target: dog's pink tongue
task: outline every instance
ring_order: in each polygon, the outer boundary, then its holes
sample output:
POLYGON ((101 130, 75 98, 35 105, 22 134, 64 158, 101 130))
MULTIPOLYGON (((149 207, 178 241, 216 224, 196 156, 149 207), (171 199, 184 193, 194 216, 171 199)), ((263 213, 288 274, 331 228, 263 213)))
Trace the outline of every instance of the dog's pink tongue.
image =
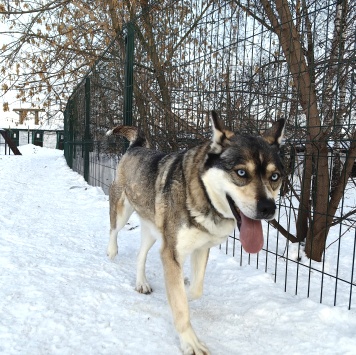
POLYGON ((243 247, 246 252, 251 253, 258 253, 262 249, 264 241, 263 237, 262 224, 260 220, 254 220, 247 217, 240 211, 241 219, 240 236, 240 240, 243 247))

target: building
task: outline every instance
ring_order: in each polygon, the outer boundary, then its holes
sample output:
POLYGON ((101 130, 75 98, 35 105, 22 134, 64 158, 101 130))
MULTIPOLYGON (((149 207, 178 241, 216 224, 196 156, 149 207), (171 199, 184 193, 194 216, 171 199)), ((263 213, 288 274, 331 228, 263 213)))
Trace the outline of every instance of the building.
MULTIPOLYGON (((62 118, 47 120, 42 118, 40 113, 45 111, 41 109, 21 108, 19 109, 14 109, 13 112, 4 112, 0 111, 0 128, 6 131, 8 137, 18 146, 29 144, 55 149, 63 149, 64 145, 64 137, 63 122, 62 118)), ((4 137, 0 134, 0 154, 10 154, 10 149, 6 143, 4 137)))

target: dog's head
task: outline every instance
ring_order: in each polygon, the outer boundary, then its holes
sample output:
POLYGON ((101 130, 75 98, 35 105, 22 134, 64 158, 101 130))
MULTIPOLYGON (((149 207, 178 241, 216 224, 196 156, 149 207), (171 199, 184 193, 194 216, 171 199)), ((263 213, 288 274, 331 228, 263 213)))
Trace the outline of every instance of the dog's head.
POLYGON ((276 209, 275 201, 282 183, 283 171, 283 166, 278 154, 283 135, 285 121, 281 119, 277 121, 266 131, 261 136, 243 135, 227 130, 213 110, 211 117, 213 128, 213 135, 205 166, 205 171, 203 175, 203 180, 212 203, 217 210, 226 218, 235 218, 240 229, 240 239, 245 251, 252 253, 257 252, 263 247, 263 240, 261 219, 273 219, 276 209))

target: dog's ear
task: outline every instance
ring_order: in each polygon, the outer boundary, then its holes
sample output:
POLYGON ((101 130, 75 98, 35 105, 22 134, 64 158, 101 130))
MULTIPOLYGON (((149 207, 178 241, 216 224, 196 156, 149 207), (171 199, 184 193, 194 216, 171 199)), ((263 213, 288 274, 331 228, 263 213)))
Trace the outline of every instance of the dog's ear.
POLYGON ((229 141, 234 135, 234 133, 226 129, 225 128, 223 121, 219 118, 217 113, 215 112, 217 111, 211 111, 211 117, 212 129, 213 133, 211 147, 211 152, 217 154, 221 153, 223 147, 227 145, 229 141))
POLYGON ((275 122, 274 122, 272 126, 263 133, 262 136, 266 142, 267 141, 270 145, 276 145, 278 148, 282 142, 284 136, 285 120, 286 119, 280 119, 275 122))

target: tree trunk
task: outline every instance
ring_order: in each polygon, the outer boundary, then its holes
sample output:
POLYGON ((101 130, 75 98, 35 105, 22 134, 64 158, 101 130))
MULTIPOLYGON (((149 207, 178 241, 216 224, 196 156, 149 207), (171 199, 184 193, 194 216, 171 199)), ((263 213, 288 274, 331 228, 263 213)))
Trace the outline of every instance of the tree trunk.
POLYGON ((300 199, 297 218, 296 225, 296 239, 300 242, 304 241, 307 236, 308 230, 308 221, 310 217, 310 205, 311 187, 313 170, 312 147, 310 143, 306 143, 306 150, 304 160, 304 168, 302 178, 300 199))
MULTIPOLYGON (((312 69, 308 67, 303 53, 303 49, 300 36, 294 24, 287 0, 275 0, 278 17, 274 12, 269 1, 265 0, 261 0, 267 15, 279 39, 286 59, 295 84, 296 84, 299 98, 299 102, 306 116, 308 131, 308 141, 306 145, 305 167, 302 184, 301 200, 298 213, 297 226, 297 240, 302 240, 307 237, 306 243, 310 246, 306 249, 310 258, 320 260, 324 247, 326 239, 325 233, 319 233, 321 226, 326 227, 327 216, 329 183, 327 149, 326 143, 322 142, 323 136, 315 89, 314 76, 312 69), (308 218, 310 214, 309 200, 312 199, 314 209, 311 218, 311 222, 308 227, 308 218), (315 190, 312 190, 312 177, 314 173, 315 177, 315 190), (316 159, 320 159, 316 164, 316 159), (312 191, 315 193, 311 196, 312 191)), ((309 43, 309 50, 312 50, 312 43, 309 43)))
POLYGON ((315 224, 313 223, 312 222, 311 228, 309 228, 306 241, 305 250, 306 256, 311 259, 315 261, 320 262, 322 261, 322 257, 325 249, 326 241, 327 234, 325 229, 317 232, 317 228, 313 228, 315 224), (314 231, 315 229, 315 233, 314 235, 314 231))
POLYGON ((320 142, 313 146, 313 150, 314 174, 315 178, 312 191, 312 213, 311 220, 307 234, 305 252, 308 257, 316 261, 321 261, 325 246, 327 235, 326 231, 329 229, 329 180, 328 157, 328 151, 326 142, 320 142))

